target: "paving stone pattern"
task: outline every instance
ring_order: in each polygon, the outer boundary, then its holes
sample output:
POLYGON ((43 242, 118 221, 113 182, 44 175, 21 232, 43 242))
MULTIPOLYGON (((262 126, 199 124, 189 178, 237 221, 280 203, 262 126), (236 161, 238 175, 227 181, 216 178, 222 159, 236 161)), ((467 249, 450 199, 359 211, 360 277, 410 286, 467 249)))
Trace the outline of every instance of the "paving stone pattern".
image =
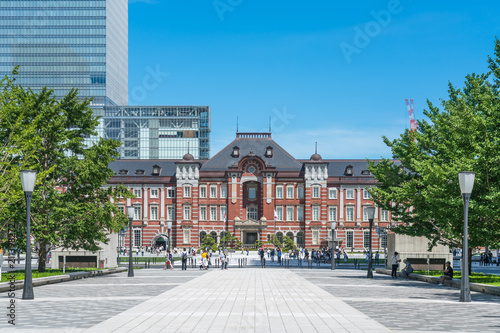
POLYGON ((299 275, 333 295, 338 297, 346 303, 374 319, 388 328, 395 331, 436 332, 500 332, 500 297, 473 292, 471 294, 473 302, 469 303, 459 303, 460 290, 454 288, 441 286, 417 281, 402 279, 393 280, 390 276, 375 274, 373 279, 366 279, 366 271, 342 270, 329 271, 325 270, 311 272, 306 270, 293 270, 299 275))
MULTIPOLYGON (((35 300, 22 300, 22 290, 16 290, 16 323, 15 330, 30 329, 39 332, 46 330, 68 331, 91 327, 130 308, 194 278, 206 273, 206 271, 193 270, 189 271, 175 270, 148 269, 148 270, 135 270, 135 277, 127 278, 127 272, 123 273, 71 281, 63 283, 34 287, 35 300)), ((5 332, 14 328, 6 321, 6 307, 9 301, 6 293, 0 293, 0 307, 1 311, 0 332, 5 332)))

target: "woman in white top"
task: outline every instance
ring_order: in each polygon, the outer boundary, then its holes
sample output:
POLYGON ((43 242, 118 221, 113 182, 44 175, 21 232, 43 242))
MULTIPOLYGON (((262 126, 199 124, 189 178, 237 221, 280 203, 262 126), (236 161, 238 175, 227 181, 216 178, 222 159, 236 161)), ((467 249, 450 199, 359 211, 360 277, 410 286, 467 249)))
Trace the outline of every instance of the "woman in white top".
POLYGON ((391 277, 396 279, 397 277, 397 271, 399 264, 400 261, 401 263, 401 259, 398 259, 399 252, 394 252, 393 256, 391 258, 392 270, 391 277))

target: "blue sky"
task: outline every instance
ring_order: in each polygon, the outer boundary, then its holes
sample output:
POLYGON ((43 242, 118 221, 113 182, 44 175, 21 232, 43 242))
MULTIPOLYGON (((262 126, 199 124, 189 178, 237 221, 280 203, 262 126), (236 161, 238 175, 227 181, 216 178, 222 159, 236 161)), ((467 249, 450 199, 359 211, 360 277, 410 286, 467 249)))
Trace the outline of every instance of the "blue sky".
POLYGON ((129 105, 209 105, 212 111, 211 157, 235 138, 237 116, 241 132, 266 131, 271 116, 273 139, 297 158, 309 158, 314 151, 314 142, 318 141, 318 152, 325 158, 370 158, 391 157, 390 150, 383 144, 381 136, 395 138, 410 125, 404 98, 413 98, 416 118, 422 118, 427 99, 436 104, 447 97, 448 81, 461 88, 466 74, 487 72, 486 56, 493 53, 495 35, 500 31, 500 3, 489 1, 480 2, 458 1, 421 2, 406 0, 352 2, 314 1, 211 0, 207 1, 131 0, 129 4, 129 105), (146 94, 138 94, 144 87, 144 78, 155 72, 156 85, 147 84, 146 94))

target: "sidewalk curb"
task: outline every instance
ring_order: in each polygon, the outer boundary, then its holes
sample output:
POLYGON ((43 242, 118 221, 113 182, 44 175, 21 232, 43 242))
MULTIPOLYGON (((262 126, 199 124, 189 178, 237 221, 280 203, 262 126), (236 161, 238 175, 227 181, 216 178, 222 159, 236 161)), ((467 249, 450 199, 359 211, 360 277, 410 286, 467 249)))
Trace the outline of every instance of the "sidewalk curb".
MULTIPOLYGON (((496 286, 484 284, 476 283, 470 283, 470 290, 487 294, 498 296, 500 296, 500 286, 496 286)), ((439 277, 422 275, 411 273, 408 278, 412 280, 415 280, 429 283, 438 284, 439 282, 439 277)), ((451 280, 445 280, 444 285, 455 288, 460 289, 461 287, 461 281, 457 279, 451 280)), ((392 271, 383 269, 376 269, 376 273, 390 275, 392 271)), ((398 271, 398 277, 402 277, 402 273, 398 271)))
MULTIPOLYGON (((100 270, 75 272, 62 275, 51 276, 38 278, 33 278, 33 287, 44 285, 70 281, 79 279, 83 278, 100 276, 105 275, 118 273, 123 272, 128 270, 124 267, 119 267, 117 268, 106 269, 100 270)), ((10 282, 4 282, 0 284, 0 292, 7 292, 11 290, 10 282)), ((24 285, 24 280, 15 280, 15 289, 18 290, 23 289, 24 285)), ((7 275, 10 273, 5 273, 2 275, 7 275)))

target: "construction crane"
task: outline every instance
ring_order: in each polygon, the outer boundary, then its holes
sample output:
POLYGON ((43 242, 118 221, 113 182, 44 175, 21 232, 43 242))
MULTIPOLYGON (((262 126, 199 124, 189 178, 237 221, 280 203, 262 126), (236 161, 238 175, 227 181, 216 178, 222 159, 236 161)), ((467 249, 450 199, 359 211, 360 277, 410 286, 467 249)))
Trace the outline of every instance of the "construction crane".
POLYGON ((413 132, 417 130, 418 124, 415 120, 414 116, 413 99, 407 100, 409 99, 405 99, 409 116, 410 120, 410 131, 413 132))

